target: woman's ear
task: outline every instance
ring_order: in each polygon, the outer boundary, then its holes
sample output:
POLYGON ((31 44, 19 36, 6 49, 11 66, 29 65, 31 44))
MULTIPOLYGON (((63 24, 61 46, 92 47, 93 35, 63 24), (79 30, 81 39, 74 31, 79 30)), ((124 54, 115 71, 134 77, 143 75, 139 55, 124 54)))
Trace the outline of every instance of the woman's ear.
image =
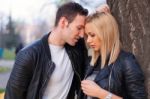
POLYGON ((66 17, 61 17, 59 22, 59 26, 62 28, 64 28, 68 26, 68 19, 67 21, 66 17))

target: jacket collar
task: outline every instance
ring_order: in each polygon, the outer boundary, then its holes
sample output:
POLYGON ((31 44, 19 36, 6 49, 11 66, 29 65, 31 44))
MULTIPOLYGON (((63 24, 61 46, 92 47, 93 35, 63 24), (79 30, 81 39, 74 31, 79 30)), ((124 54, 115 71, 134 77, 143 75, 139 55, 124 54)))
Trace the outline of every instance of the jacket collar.
MULTIPOLYGON (((49 59, 51 60, 50 48, 49 47, 48 39, 51 33, 50 31, 49 33, 48 33, 41 38, 43 39, 41 39, 43 44, 44 50, 46 53, 49 59)), ((73 49, 74 45, 73 47, 69 45, 67 44, 66 44, 63 46, 67 49, 65 50, 68 50, 72 47, 73 49)), ((67 52, 68 52, 69 51, 67 51, 67 52)))
MULTIPOLYGON (((66 43, 64 46, 69 57, 71 61, 72 65, 74 65, 75 69, 76 69, 80 66, 76 66, 78 65, 76 61, 75 63, 75 61, 77 57, 75 56, 80 56, 77 54, 79 54, 77 50, 76 51, 77 47, 78 46, 70 46, 70 45, 66 43), (75 64, 76 64, 76 65, 75 66, 75 64)), ((50 50, 48 42, 48 38, 51 33, 50 31, 49 33, 43 36, 41 40, 42 40, 43 46, 43 48, 45 52, 49 59, 50 61, 51 59, 51 57, 50 50)), ((80 40, 80 42, 81 42, 81 41, 80 40)))
POLYGON ((51 32, 49 32, 49 33, 43 36, 42 39, 41 39, 43 44, 44 50, 50 60, 51 60, 51 56, 48 42, 48 38, 51 32))
POLYGON ((95 82, 99 82, 99 81, 108 77, 109 77, 110 72, 112 67, 112 65, 105 67, 102 69, 100 71, 97 75, 95 79, 95 82))
MULTIPOLYGON (((49 33, 48 33, 41 38, 43 39, 41 39, 43 44, 44 50, 46 53, 49 59, 51 60, 51 56, 48 42, 48 39, 51 33, 50 31, 49 33)), ((64 46, 68 54, 70 53, 67 51, 70 51, 70 47, 73 51, 75 48, 76 47, 72 46, 68 45, 70 44, 65 44, 64 46)))

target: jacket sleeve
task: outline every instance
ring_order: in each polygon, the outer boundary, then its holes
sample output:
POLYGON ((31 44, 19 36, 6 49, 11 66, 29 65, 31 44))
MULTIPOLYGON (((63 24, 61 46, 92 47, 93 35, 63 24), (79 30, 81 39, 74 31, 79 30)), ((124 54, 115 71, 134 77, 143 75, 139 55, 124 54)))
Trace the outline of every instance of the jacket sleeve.
POLYGON ((31 57, 31 53, 30 55, 28 51, 21 51, 17 54, 14 66, 9 79, 7 85, 5 95, 5 99, 26 99, 27 90, 30 82, 31 76, 32 78, 31 72, 32 74, 31 68, 33 67, 31 67, 33 63, 32 61, 33 61, 31 57))
POLYGON ((130 99, 147 99, 146 94, 144 83, 144 76, 140 67, 138 63, 133 54, 131 54, 127 56, 124 60, 124 66, 123 70, 124 68, 124 74, 123 72, 124 76, 126 89, 128 95, 130 99))

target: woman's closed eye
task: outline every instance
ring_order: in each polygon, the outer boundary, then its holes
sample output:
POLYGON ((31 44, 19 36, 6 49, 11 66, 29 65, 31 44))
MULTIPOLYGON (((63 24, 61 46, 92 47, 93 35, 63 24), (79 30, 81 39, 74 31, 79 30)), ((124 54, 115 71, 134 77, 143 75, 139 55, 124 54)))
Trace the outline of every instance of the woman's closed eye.
POLYGON ((93 37, 95 37, 95 33, 93 33, 89 32, 88 35, 88 36, 93 37))
POLYGON ((95 37, 95 34, 90 34, 91 37, 95 37))
POLYGON ((95 33, 94 33, 88 32, 90 33, 85 33, 84 38, 87 40, 88 37, 90 37, 94 38, 95 37, 95 33))

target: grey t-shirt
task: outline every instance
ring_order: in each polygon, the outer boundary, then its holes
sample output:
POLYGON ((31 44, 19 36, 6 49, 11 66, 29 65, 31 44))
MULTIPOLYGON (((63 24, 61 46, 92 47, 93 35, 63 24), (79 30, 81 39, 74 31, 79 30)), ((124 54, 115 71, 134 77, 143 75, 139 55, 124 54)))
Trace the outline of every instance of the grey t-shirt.
MULTIPOLYGON (((98 74, 99 71, 93 71, 93 73, 85 79, 94 81, 94 79, 95 79, 97 74, 98 74)), ((92 97, 91 96, 87 96, 87 99, 92 99, 92 97)))
POLYGON ((70 89, 72 83, 74 72, 72 68, 72 66, 69 58, 67 53, 66 52, 65 48, 61 46, 52 45, 50 44, 49 46, 50 48, 52 61, 54 62, 56 67, 55 68, 54 72, 53 72, 48 84, 48 85, 45 92, 44 91, 43 99, 66 99, 70 89))

